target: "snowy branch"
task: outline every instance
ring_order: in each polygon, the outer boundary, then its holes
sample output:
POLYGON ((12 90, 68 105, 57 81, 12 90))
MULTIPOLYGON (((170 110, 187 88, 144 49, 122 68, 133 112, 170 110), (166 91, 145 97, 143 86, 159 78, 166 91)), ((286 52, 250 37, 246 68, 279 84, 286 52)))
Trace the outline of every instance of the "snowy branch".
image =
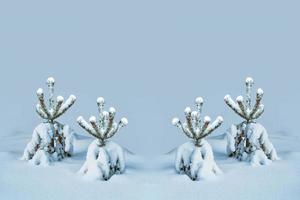
POLYGON ((108 112, 104 110, 103 111, 105 102, 103 97, 99 97, 97 100, 98 109, 99 115, 100 116, 98 122, 95 116, 91 116, 89 120, 89 123, 85 121, 83 117, 81 115, 77 120, 78 124, 90 134, 98 139, 100 143, 100 145, 105 145, 106 140, 114 136, 120 129, 128 124, 128 120, 125 118, 123 118, 117 123, 114 121, 116 112, 115 108, 111 107, 110 107, 108 112))
POLYGON ((264 93, 262 89, 260 87, 257 91, 256 96, 256 101, 254 105, 252 107, 251 102, 251 93, 254 82, 252 78, 248 77, 245 82, 246 86, 246 98, 245 100, 242 96, 238 96, 236 99, 236 103, 231 99, 230 95, 226 95, 224 98, 225 103, 236 113, 248 122, 250 122, 257 118, 261 116, 261 115, 264 111, 264 107, 261 101, 264 93))
POLYGON ((52 122, 63 114, 75 103, 76 99, 77 98, 73 95, 70 96, 64 104, 64 99, 62 96, 58 96, 55 102, 54 97, 54 86, 55 82, 54 78, 50 77, 47 79, 47 83, 49 90, 49 106, 46 105, 44 95, 43 89, 39 88, 36 93, 38 98, 39 103, 36 106, 36 111, 39 115, 42 118, 49 122, 52 122))
POLYGON ((203 98, 199 97, 195 99, 195 104, 198 110, 192 111, 190 107, 187 107, 184 112, 185 114, 186 122, 182 123, 178 118, 174 118, 172 121, 173 125, 178 127, 179 128, 184 132, 186 136, 194 140, 196 145, 201 145, 201 140, 210 134, 222 124, 223 120, 223 118, 219 116, 212 124, 210 117, 206 116, 205 115, 204 120, 202 124, 201 118, 203 103, 203 98))

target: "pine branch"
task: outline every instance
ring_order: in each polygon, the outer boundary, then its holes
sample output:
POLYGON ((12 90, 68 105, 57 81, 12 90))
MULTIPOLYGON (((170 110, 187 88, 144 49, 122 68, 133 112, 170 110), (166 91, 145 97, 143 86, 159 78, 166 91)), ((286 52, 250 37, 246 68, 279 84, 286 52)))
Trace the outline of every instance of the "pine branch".
POLYGON ((252 78, 248 77, 245 82, 246 84, 246 98, 245 102, 243 96, 238 96, 236 100, 238 102, 236 103, 231 99, 230 95, 226 95, 224 98, 226 104, 236 113, 241 117, 247 121, 245 122, 251 122, 251 121, 260 117, 264 111, 264 107, 261 101, 264 93, 262 89, 258 88, 256 95, 256 101, 253 107, 251 109, 251 92, 254 82, 252 78))
POLYGON ((57 98, 56 105, 55 105, 53 110, 52 119, 56 119, 58 117, 58 113, 60 109, 61 108, 64 101, 64 98, 62 96, 58 96, 57 98))
POLYGON ((255 119, 259 118, 264 112, 264 105, 262 104, 260 104, 258 109, 257 110, 255 114, 253 114, 252 118, 255 119))
POLYGON ((40 107, 42 111, 46 114, 48 119, 52 116, 50 114, 45 103, 44 94, 42 89, 40 88, 39 88, 36 93, 38 98, 40 107))
POLYGON ((75 102, 76 101, 76 97, 74 95, 70 95, 70 96, 66 101, 60 108, 56 116, 54 117, 57 118, 59 117, 66 112, 75 102))
POLYGON ((197 125, 200 126, 201 126, 201 115, 204 102, 203 98, 201 97, 197 97, 195 100, 195 104, 197 108, 198 114, 198 121, 197 125))
POLYGON ((206 129, 204 133, 200 138, 201 139, 209 135, 210 134, 219 127, 220 127, 223 122, 223 119, 220 115, 213 123, 209 125, 207 129, 206 129))
POLYGON ((262 89, 259 88, 257 91, 256 98, 256 102, 250 114, 250 118, 253 118, 259 109, 260 107, 262 98, 264 93, 262 89))
POLYGON ((78 124, 90 134, 95 137, 99 139, 102 139, 95 131, 91 125, 85 121, 83 117, 81 116, 77 118, 77 120, 78 124))
POLYGON ((108 139, 112 137, 121 129, 120 126, 120 122, 118 123, 114 122, 112 126, 112 128, 110 132, 106 135, 106 139, 108 139))
POLYGON ((116 111, 115 108, 111 107, 109 110, 108 121, 106 129, 104 133, 104 137, 105 137, 107 136, 110 131, 111 133, 111 131, 113 127, 114 119, 116 111))
POLYGON ((246 109, 246 105, 244 104, 244 100, 242 96, 238 96, 236 99, 238 105, 245 119, 246 117, 248 120, 248 115, 246 109))
POLYGON ((76 99, 77 98, 73 95, 70 96, 64 104, 64 99, 62 96, 58 96, 55 104, 54 97, 54 86, 55 82, 54 78, 50 77, 47 80, 47 85, 49 89, 49 107, 47 108, 45 101, 43 89, 39 88, 36 93, 38 98, 39 103, 36 107, 36 111, 39 115, 42 118, 48 121, 48 122, 52 122, 63 114, 75 103, 76 99))
POLYGON ((200 118, 202 110, 203 103, 203 99, 201 97, 197 97, 199 98, 196 98, 195 102, 197 109, 197 110, 192 112, 190 107, 186 108, 184 113, 185 113, 186 122, 182 124, 182 122, 177 118, 173 118, 172 123, 175 126, 181 129, 184 134, 188 137, 194 140, 196 145, 198 145, 201 143, 201 139, 205 137, 210 134, 221 125, 223 121, 222 117, 218 117, 212 124, 210 124, 211 120, 207 115, 206 118, 205 116, 203 125, 200 124, 201 120, 200 118))
POLYGON ((204 133, 207 129, 211 121, 211 118, 208 116, 207 115, 204 119, 204 124, 201 129, 201 134, 200 135, 204 134, 204 133))
POLYGON ((38 105, 37 103, 36 107, 36 111, 39 115, 40 117, 44 119, 48 119, 48 118, 47 114, 43 111, 39 103, 38 105))
POLYGON ((50 109, 52 109, 54 105, 54 89, 55 79, 53 77, 49 77, 47 80, 47 85, 49 89, 49 105, 50 109))
POLYGON ((251 77, 247 77, 245 81, 246 87, 246 108, 249 109, 251 108, 251 92, 254 82, 252 78, 251 77))
POLYGON ((188 131, 192 134, 195 139, 196 135, 196 134, 193 126, 191 112, 191 108, 189 107, 188 106, 185 110, 186 122, 188 131))
POLYGON ((194 139, 194 138, 193 134, 188 131, 187 127, 185 127, 185 125, 181 123, 181 122, 178 118, 174 118, 172 121, 172 124, 177 127, 181 129, 186 136, 192 139, 194 139))
POLYGON ((242 111, 241 110, 232 99, 230 96, 231 95, 226 95, 224 98, 225 103, 237 114, 243 118, 245 118, 245 117, 242 111))
POLYGON ((98 137, 103 139, 103 135, 100 129, 98 124, 97 123, 96 117, 95 116, 91 116, 89 119, 89 121, 93 128, 95 132, 98 137))
MULTIPOLYGON (((116 133, 117 132, 122 128, 126 126, 128 124, 128 120, 126 118, 122 118, 119 122, 118 125, 113 125, 112 131, 107 134, 106 139, 108 139, 114 136, 116 133), (114 128, 115 127, 117 128, 114 128)), ((116 124, 115 122, 114 124, 116 124)))
POLYGON ((105 145, 105 141, 110 138, 114 136, 120 129, 128 124, 128 120, 126 118, 122 118, 118 124, 114 122, 116 110, 112 106, 109 110, 109 112, 103 110, 104 106, 104 98, 100 97, 97 100, 98 109, 99 115, 99 123, 97 123, 96 117, 93 116, 89 118, 90 124, 89 124, 81 117, 78 118, 78 124, 90 134, 99 139, 101 144, 101 145, 105 145))

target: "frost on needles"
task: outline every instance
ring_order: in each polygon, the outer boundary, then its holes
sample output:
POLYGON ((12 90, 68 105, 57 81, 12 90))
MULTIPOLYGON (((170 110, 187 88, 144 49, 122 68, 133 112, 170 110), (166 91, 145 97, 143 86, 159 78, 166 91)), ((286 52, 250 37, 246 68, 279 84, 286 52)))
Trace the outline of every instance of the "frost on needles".
POLYGON ((110 106, 109 111, 105 111, 104 108, 105 101, 104 98, 100 97, 97 100, 99 116, 98 121, 94 115, 89 118, 89 122, 85 121, 83 117, 78 117, 77 121, 80 126, 84 129, 91 135, 96 138, 93 142, 89 145, 85 163, 80 170, 79 173, 89 179, 94 179, 107 180, 111 178, 114 174, 120 174, 124 172, 125 168, 125 161, 123 149, 121 146, 116 143, 107 140, 116 134, 120 129, 128 124, 127 118, 122 118, 118 123, 114 121, 116 112, 115 108, 111 107, 110 106))
POLYGON ((55 82, 54 78, 50 77, 46 81, 49 91, 48 102, 45 101, 45 97, 43 89, 39 88, 36 93, 38 99, 38 103, 36 106, 36 111, 39 116, 43 119, 43 123, 39 124, 34 130, 33 133, 32 138, 25 148, 22 159, 25 160, 29 160, 32 164, 39 165, 49 165, 51 162, 60 160, 64 158, 72 155, 73 151, 73 139, 75 134, 71 128, 67 125, 62 124, 57 121, 56 120, 68 110, 76 101, 76 97, 72 94, 65 102, 63 96, 57 96, 56 100, 54 97, 54 88, 55 82))
POLYGON ((245 99, 243 96, 239 96, 236 98, 236 102, 228 95, 224 96, 225 103, 237 114, 241 117, 244 121, 236 125, 234 123, 227 131, 227 152, 230 157, 234 157, 240 160, 246 160, 250 162, 253 166, 268 164, 275 160, 279 159, 277 155, 276 151, 273 145, 270 141, 266 129, 261 125, 255 121, 263 114, 264 110, 264 106, 261 101, 264 94, 263 90, 259 88, 256 93, 256 99, 254 105, 251 101, 251 95, 252 89, 254 82, 252 78, 248 77, 245 81, 246 89, 246 94, 245 99))
POLYGON ((177 117, 172 120, 172 124, 180 129, 191 141, 183 144, 178 147, 175 162, 175 168, 178 173, 185 174, 193 180, 205 179, 222 173, 221 171, 215 162, 213 153, 211 145, 204 139, 209 135, 223 123, 223 119, 220 115, 215 121, 211 123, 211 117, 205 116, 203 121, 201 118, 203 103, 203 99, 199 96, 195 101, 196 106, 197 110, 193 111, 188 107, 184 110, 185 114, 186 122, 182 123, 177 117))

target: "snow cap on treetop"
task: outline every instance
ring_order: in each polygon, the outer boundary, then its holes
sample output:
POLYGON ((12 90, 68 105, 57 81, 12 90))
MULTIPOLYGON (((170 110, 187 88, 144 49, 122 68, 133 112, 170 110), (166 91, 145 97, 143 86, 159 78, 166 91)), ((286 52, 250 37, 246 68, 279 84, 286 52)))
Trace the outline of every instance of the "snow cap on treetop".
POLYGON ((103 111, 102 113, 104 117, 104 118, 108 118, 109 114, 107 111, 103 111))
POLYGON ((83 117, 81 116, 80 115, 77 119, 77 122, 82 122, 83 121, 83 117))
POLYGON ((218 116, 217 119, 219 122, 223 122, 224 121, 222 116, 218 116))
POLYGON ((70 95, 70 97, 72 100, 76 100, 76 96, 74 95, 70 95))
POLYGON ((55 81, 56 80, 52 77, 49 77, 47 80, 47 84, 50 85, 54 85, 55 81))
POLYGON ((122 117, 121 122, 123 125, 127 125, 128 123, 128 122, 127 118, 123 118, 122 117))
POLYGON ((264 93, 264 92, 260 87, 257 91, 258 96, 259 95, 263 95, 264 93))
POLYGON ((184 111, 186 115, 187 114, 191 113, 191 108, 190 107, 186 107, 184 111))
POLYGON ((206 123, 211 121, 211 118, 209 116, 205 116, 204 119, 205 124, 206 123))
POLYGON ((238 96, 236 99, 237 102, 243 102, 244 100, 243 96, 238 96))
POLYGON ((105 101, 103 97, 98 97, 97 99, 97 103, 101 105, 102 105, 106 102, 105 101))
POLYGON ((198 116, 198 112, 197 111, 193 111, 191 114, 193 118, 196 118, 198 116))
POLYGON ((92 123, 96 123, 96 117, 95 116, 91 116, 89 119, 90 122, 92 123))
POLYGON ((38 96, 42 95, 43 93, 43 89, 41 88, 39 88, 36 92, 38 96))
POLYGON ((226 96, 225 94, 224 100, 226 101, 230 99, 231 97, 228 93, 226 96))
POLYGON ((204 101, 202 97, 197 97, 195 100, 195 104, 198 105, 203 104, 204 101))
POLYGON ((178 125, 180 120, 177 118, 173 118, 172 121, 172 125, 177 126, 178 125))
POLYGON ((247 77, 245 81, 247 85, 248 84, 253 84, 254 82, 253 78, 251 77, 247 77))
POLYGON ((65 99, 61 96, 57 96, 57 102, 63 102, 64 100, 65 99))
POLYGON ((116 109, 114 107, 110 107, 109 109, 109 113, 115 114, 116 113, 116 109))

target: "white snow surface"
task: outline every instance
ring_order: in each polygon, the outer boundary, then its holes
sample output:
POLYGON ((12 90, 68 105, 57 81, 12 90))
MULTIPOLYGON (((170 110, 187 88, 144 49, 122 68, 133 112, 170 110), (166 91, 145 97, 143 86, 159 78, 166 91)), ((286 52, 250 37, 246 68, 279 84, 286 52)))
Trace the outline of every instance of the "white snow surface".
POLYGON ((226 139, 222 136, 207 139, 213 148, 215 160, 223 173, 210 180, 191 181, 186 175, 179 175, 174 168, 175 155, 176 149, 164 155, 143 157, 126 151, 126 168, 123 174, 112 176, 109 181, 90 181, 77 174, 79 170, 85 161, 87 150, 92 138, 79 135, 74 143, 74 157, 67 158, 48 167, 34 166, 20 159, 24 147, 30 138, 30 134, 19 132, 10 135, 3 136, 0 142, 0 197, 4 200, 17 199, 28 200, 66 199, 81 200, 83 196, 86 199, 126 199, 137 200, 144 199, 148 200, 159 199, 208 199, 212 200, 216 199, 231 200, 247 199, 256 200, 274 200, 285 199, 294 200, 299 199, 300 192, 299 188, 300 182, 300 157, 299 138, 293 137, 283 132, 279 132, 271 135, 271 140, 277 148, 281 160, 272 163, 272 165, 253 167, 248 162, 240 162, 235 159, 226 157, 226 139))

